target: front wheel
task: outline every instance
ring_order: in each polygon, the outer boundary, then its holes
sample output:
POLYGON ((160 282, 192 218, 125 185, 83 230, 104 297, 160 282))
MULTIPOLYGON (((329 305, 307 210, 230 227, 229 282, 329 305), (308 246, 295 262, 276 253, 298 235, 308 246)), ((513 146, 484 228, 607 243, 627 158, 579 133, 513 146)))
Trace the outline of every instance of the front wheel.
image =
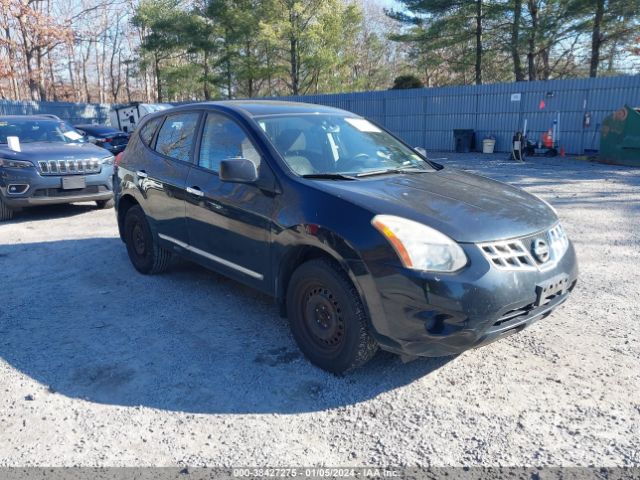
POLYGON ((143 274, 153 274, 160 273, 166 270, 169 264, 171 257, 171 252, 159 246, 153 235, 145 214, 140 206, 137 205, 130 208, 126 213, 124 225, 124 236, 129 258, 136 269, 143 274))
POLYGON ((368 317, 359 294, 347 276, 334 262, 322 258, 306 262, 295 271, 290 280, 287 295, 287 311, 293 335, 300 349, 311 362, 323 369, 333 373, 341 373, 364 364, 374 356, 378 347, 370 332, 368 317))
POLYGON ((113 198, 106 200, 100 200, 96 201, 96 205, 98 209, 108 209, 113 208, 115 203, 113 198))

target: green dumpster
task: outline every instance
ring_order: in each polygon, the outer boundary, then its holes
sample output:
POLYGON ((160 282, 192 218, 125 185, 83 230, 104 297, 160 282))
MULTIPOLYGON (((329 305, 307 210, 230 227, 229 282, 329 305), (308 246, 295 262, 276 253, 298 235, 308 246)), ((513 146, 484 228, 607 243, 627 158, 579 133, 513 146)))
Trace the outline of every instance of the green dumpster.
POLYGON ((601 129, 601 134, 599 156, 599 160, 605 163, 640 167, 640 108, 633 108, 625 106, 607 117, 603 122, 601 129))

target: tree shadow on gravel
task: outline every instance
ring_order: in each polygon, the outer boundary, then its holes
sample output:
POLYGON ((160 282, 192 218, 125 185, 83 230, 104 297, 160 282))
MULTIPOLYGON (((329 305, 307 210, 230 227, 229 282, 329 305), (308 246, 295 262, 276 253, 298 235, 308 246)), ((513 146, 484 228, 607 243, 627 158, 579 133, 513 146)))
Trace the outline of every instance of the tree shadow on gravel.
POLYGON ((116 237, 15 245, 0 245, 0 264, 5 280, 0 291, 0 357, 14 368, 39 382, 41 386, 33 392, 36 398, 58 394, 104 404, 147 407, 196 413, 291 413, 319 411, 365 401, 419 379, 446 364, 452 358, 420 359, 404 364, 397 356, 381 353, 365 366, 340 378, 319 370, 302 357, 290 333, 286 320, 280 318, 271 299, 233 281, 186 262, 177 261, 166 275, 141 276, 131 266, 122 243, 116 237))
POLYGON ((60 218, 65 218, 83 214, 96 209, 95 203, 83 203, 79 204, 65 204, 45 205, 25 208, 18 211, 14 212, 13 219, 9 221, 2 222, 0 226, 5 225, 60 218))

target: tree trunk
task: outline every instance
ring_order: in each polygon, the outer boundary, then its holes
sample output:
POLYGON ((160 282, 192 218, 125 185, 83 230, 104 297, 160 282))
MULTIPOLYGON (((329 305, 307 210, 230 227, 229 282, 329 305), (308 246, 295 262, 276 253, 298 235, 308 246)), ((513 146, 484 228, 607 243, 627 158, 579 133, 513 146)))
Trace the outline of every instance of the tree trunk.
POLYGON ((203 92, 205 100, 211 100, 211 95, 209 87, 209 52, 205 47, 204 51, 203 68, 203 92))
POLYGON ((289 14, 289 25, 290 29, 289 36, 290 72, 291 82, 291 93, 294 95, 299 95, 300 91, 300 76, 299 53, 299 39, 297 35, 298 31, 298 17, 293 7, 290 7, 289 14))
POLYGON ((232 89, 233 85, 232 78, 232 71, 230 55, 231 54, 227 53, 226 66, 227 88, 227 95, 228 99, 232 99, 232 89))
MULTIPOLYGON (((73 101, 80 101, 78 89, 76 85, 76 78, 74 74, 74 67, 73 69, 74 61, 74 50, 72 46, 68 45, 67 48, 67 67, 68 71, 71 90, 71 94, 73 101)), ((68 97, 70 95, 65 95, 68 97)))
POLYGON ((87 72, 87 64, 90 57, 92 41, 90 40, 87 46, 86 54, 82 55, 82 78, 84 87, 85 95, 85 100, 87 103, 91 103, 91 96, 88 83, 87 72))
POLYGON ((159 57, 157 51, 154 55, 154 69, 156 84, 156 101, 160 104, 162 101, 162 91, 160 73, 160 62, 159 57))
POLYGON ((15 67, 15 57, 11 39, 11 32, 8 26, 5 29, 5 34, 7 42, 6 46, 9 64, 9 68, 10 82, 13 98, 15 100, 20 100, 20 92, 17 81, 17 77, 15 67))
POLYGON ((538 9, 537 0, 529 0, 528 6, 531 18, 531 31, 529 37, 527 59, 528 57, 528 66, 529 80, 534 82, 537 78, 536 63, 536 46, 537 40, 538 18, 538 9))
POLYGON ((482 65, 483 47, 482 43, 483 25, 483 0, 476 0, 476 48, 475 71, 475 83, 478 85, 482 84, 482 65))
POLYGON ((126 61, 125 62, 125 86, 127 94, 127 99, 128 103, 131 103, 132 101, 131 89, 130 84, 130 61, 128 60, 126 61))
POLYGON ((511 36, 511 52, 513 63, 515 78, 517 82, 526 80, 525 79, 520 56, 519 43, 520 27, 522 8, 522 0, 514 0, 513 22, 511 36))
POLYGON ((95 59, 97 75, 96 78, 97 82, 98 96, 98 101, 100 104, 104 103, 104 92, 103 83, 104 79, 103 70, 104 64, 100 60, 100 55, 98 45, 96 42, 95 55, 95 59))
POLYGON ((23 55, 28 79, 29 95, 31 100, 36 101, 41 100, 36 77, 36 73, 33 68, 34 52, 35 51, 29 39, 28 30, 24 22, 24 18, 20 15, 17 19, 19 25, 22 38, 22 43, 23 55))
POLYGON ((293 35, 290 39, 290 59, 291 67, 290 71, 291 81, 291 89, 292 95, 299 95, 299 68, 297 60, 297 39, 293 35))
POLYGON ((245 44, 245 55, 246 69, 248 73, 247 84, 247 90, 248 98, 253 98, 254 92, 254 71, 252 63, 253 54, 251 42, 247 41, 245 44))
POLYGON ((590 73, 589 74, 592 78, 597 76, 600 60, 600 51, 603 40, 603 37, 601 33, 601 28, 605 7, 605 0, 596 0, 596 10, 594 18, 592 37, 591 48, 590 73))
POLYGON ((43 55, 42 51, 39 47, 36 51, 37 78, 37 86, 39 93, 40 100, 43 101, 49 100, 48 99, 47 93, 45 85, 44 76, 43 55))
POLYGON ((55 80, 54 63, 51 57, 51 53, 50 50, 47 54, 47 60, 50 80, 51 84, 50 86, 51 98, 55 101, 59 101, 55 80))
POLYGON ((540 54, 542 61, 542 80, 549 80, 551 76, 550 53, 551 46, 547 46, 541 50, 540 54))

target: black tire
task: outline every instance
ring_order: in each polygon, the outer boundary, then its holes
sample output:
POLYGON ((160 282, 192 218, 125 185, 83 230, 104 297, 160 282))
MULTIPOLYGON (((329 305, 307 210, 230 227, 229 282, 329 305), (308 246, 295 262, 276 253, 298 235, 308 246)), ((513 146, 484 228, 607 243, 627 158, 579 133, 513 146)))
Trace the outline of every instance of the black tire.
POLYGON ((296 269, 290 280, 287 292, 287 312, 293 335, 300 349, 313 364, 332 373, 342 373, 364 364, 374 356, 379 346, 370 333, 368 317, 359 294, 349 279, 336 263, 323 259, 315 259, 305 263, 296 269))
POLYGON ((0 221, 4 221, 11 220, 13 217, 14 210, 5 203, 4 200, 0 194, 0 221))
POLYGON ((109 209, 114 207, 115 203, 113 198, 106 200, 100 200, 96 201, 96 205, 98 209, 109 209))
POLYGON ((140 273, 147 274, 155 274, 164 272, 167 268, 172 256, 171 252, 159 246, 153 235, 143 210, 139 205, 135 205, 127 211, 124 224, 124 233, 125 241, 129 257, 133 265, 140 273))

